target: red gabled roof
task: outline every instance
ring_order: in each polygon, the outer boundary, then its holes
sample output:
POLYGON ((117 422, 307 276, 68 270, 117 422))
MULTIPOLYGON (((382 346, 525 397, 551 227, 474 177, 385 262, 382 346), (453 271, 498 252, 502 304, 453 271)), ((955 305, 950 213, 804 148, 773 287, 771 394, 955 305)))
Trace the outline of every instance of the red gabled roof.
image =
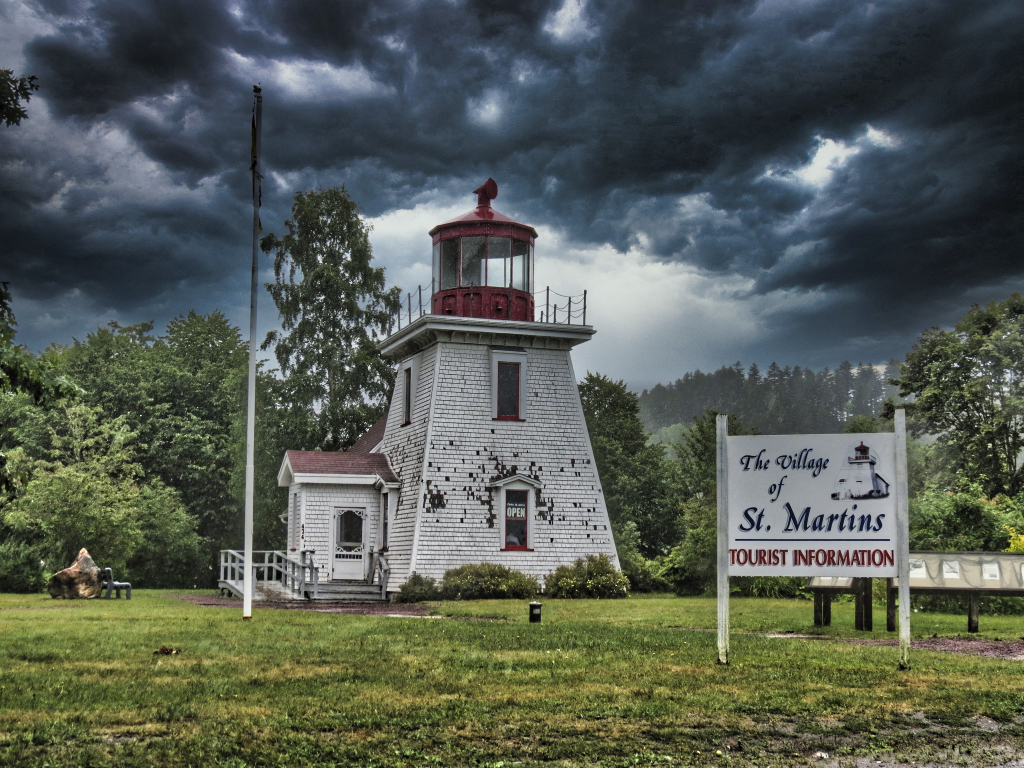
POLYGON ((384 481, 390 483, 400 482, 389 464, 387 456, 381 453, 300 451, 288 450, 287 457, 293 474, 377 475, 384 481))
POLYGON ((363 435, 348 449, 348 453, 368 453, 379 444, 383 439, 387 418, 386 413, 363 435))

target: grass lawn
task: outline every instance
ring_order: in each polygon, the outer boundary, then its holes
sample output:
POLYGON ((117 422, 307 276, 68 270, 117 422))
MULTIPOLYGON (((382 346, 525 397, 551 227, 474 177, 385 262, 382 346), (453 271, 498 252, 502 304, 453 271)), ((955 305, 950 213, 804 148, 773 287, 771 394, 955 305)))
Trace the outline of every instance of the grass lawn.
MULTIPOLYGON (((525 602, 440 603, 436 614, 485 621, 374 617, 257 609, 252 622, 241 622, 241 608, 202 607, 171 598, 174 593, 136 590, 132 601, 55 601, 45 596, 0 595, 0 766, 290 766, 323 765, 395 766, 626 765, 803 765, 818 750, 830 755, 819 764, 855 765, 858 757, 990 766, 1024 751, 1024 662, 914 650, 910 672, 897 672, 897 649, 841 642, 854 636, 852 604, 835 604, 832 627, 816 632, 821 639, 770 638, 769 633, 812 633, 812 605, 807 601, 733 599, 733 664, 716 665, 713 599, 642 596, 620 601, 545 601, 543 624, 529 625, 525 602), (182 649, 177 656, 152 655, 161 645, 182 649)), ((913 636, 965 634, 966 617, 914 614, 913 636)), ((1024 617, 981 617, 982 637, 1017 640, 1024 632, 1024 617)), ((884 638, 884 610, 876 606, 874 638, 884 638)))

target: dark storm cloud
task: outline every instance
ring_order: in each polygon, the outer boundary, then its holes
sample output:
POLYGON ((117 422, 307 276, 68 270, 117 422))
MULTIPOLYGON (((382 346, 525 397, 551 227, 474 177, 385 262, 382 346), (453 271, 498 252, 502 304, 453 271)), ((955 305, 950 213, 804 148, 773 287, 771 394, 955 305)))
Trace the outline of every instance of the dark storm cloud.
MULTIPOLYGON (((33 297, 81 287, 107 307, 142 306, 174 285, 219 285, 246 234, 249 85, 261 78, 267 99, 263 142, 269 168, 300 185, 344 179, 370 216, 407 205, 426 189, 461 195, 491 174, 522 219, 560 229, 569 242, 639 249, 712 272, 751 278, 753 295, 786 292, 835 294, 830 306, 775 316, 774 348, 802 363, 829 362, 837 337, 852 338, 843 313, 856 310, 862 321, 852 345, 879 359, 903 352, 922 327, 955 319, 974 289, 1020 278, 1022 145, 1021 46, 1024 18, 1019 3, 1002 0, 964 4, 924 2, 590 2, 574 20, 559 0, 524 2, 228 2, 103 0, 92 4, 50 2, 39 6, 54 31, 26 42, 28 69, 39 76, 47 105, 57 121, 121 131, 161 171, 160 183, 208 191, 193 202, 175 193, 138 200, 122 192, 97 205, 97 180, 115 173, 101 157, 64 164, 60 154, 0 136, 4 173, 0 237, 12 247, 15 287, 33 297), (827 139, 851 151, 824 181, 800 176, 827 139), (122 281, 125 260, 137 266, 138 281, 126 292, 122 281)), ((267 197, 264 222, 281 222, 291 201, 267 197)))

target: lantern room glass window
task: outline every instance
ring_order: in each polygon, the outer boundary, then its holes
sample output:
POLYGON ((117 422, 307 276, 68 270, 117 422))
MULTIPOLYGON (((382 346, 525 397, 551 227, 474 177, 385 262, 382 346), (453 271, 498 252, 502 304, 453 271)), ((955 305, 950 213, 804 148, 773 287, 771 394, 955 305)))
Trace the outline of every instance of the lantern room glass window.
POLYGON ((512 256, 511 241, 508 237, 488 237, 487 270, 487 286, 509 287, 512 269, 512 256))
POLYGON ((439 280, 440 274, 440 261, 441 243, 439 242, 432 245, 432 281, 431 292, 433 293, 441 288, 439 280))
POLYGON ((528 528, 527 521, 528 491, 518 490, 506 490, 505 495, 505 549, 524 550, 528 548, 528 528))
POLYGON ((443 240, 433 245, 433 272, 438 290, 446 290, 462 286, 510 287, 519 290, 533 292, 533 246, 528 242, 504 236, 460 236, 443 240))
POLYGON ((459 248, 459 237, 440 241, 440 286, 441 290, 456 288, 459 284, 459 263, 460 259, 459 248))
POLYGON ((462 238, 462 286, 479 286, 485 284, 485 270, 486 238, 482 236, 462 238))

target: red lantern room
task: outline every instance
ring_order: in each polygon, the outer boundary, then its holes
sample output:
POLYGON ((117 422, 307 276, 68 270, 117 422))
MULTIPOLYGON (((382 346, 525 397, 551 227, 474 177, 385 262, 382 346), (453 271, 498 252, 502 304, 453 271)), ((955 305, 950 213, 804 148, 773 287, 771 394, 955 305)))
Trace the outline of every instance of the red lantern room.
POLYGON ((534 245, 537 233, 533 228, 510 219, 492 208, 491 201, 497 197, 498 187, 492 178, 473 192, 478 195, 477 208, 458 218, 438 225, 429 231, 433 244, 433 278, 432 313, 436 315, 451 315, 501 320, 534 321, 534 245))

